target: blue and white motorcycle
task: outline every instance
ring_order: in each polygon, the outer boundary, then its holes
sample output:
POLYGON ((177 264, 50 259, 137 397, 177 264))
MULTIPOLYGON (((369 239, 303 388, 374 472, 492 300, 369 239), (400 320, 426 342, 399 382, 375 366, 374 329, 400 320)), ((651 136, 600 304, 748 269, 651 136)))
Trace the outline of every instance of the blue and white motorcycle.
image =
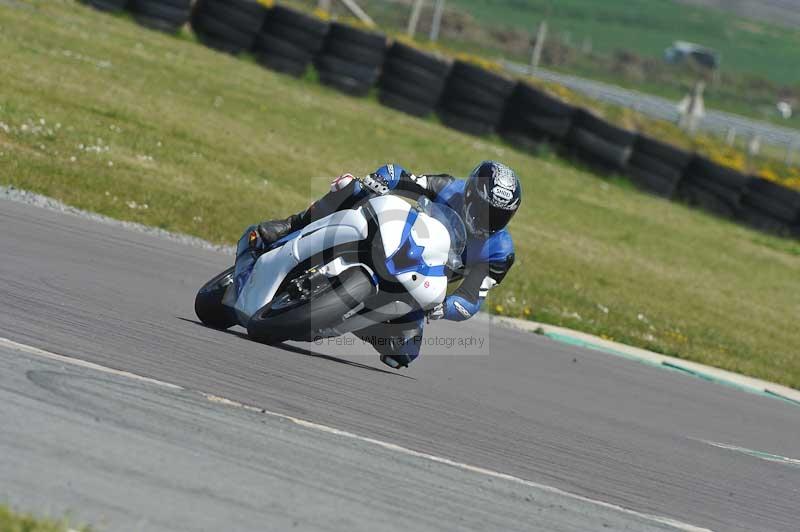
MULTIPOLYGON (((461 257, 466 241, 465 225, 458 214, 448 207, 422 197, 416 202, 390 193, 369 199, 355 208, 336 212, 278 241, 254 261, 237 260, 237 265, 216 276, 202 287, 196 297, 195 310, 201 321, 211 327, 226 328, 238 324, 246 328, 251 338, 268 343, 276 343, 287 340, 309 341, 361 330, 372 325, 405 316, 416 311, 427 312, 443 302, 446 295, 449 273, 461 268, 461 257)), ((238 245, 237 258, 252 251, 246 235, 238 245)))

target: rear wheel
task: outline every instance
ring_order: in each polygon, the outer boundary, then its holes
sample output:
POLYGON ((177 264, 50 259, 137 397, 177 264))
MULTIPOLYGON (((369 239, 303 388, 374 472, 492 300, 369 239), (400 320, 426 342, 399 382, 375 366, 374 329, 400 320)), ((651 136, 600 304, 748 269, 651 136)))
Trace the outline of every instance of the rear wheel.
POLYGON ((267 343, 277 343, 287 340, 312 340, 315 331, 336 325, 342 320, 343 315, 356 307, 374 292, 374 286, 368 274, 360 267, 353 267, 343 272, 332 280, 320 275, 316 278, 311 277, 292 284, 275 296, 272 301, 254 314, 247 325, 248 335, 253 339, 267 343))
POLYGON ((221 329, 227 329, 237 323, 233 310, 222 304, 222 299, 227 289, 234 281, 234 267, 231 267, 216 276, 209 281, 198 291, 195 302, 195 312, 201 322, 210 327, 221 329))

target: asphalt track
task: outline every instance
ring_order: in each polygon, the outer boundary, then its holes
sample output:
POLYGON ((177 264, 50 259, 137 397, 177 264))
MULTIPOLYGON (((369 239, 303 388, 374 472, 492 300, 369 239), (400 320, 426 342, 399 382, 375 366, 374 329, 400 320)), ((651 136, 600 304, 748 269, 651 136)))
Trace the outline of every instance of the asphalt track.
POLYGON ((0 199, 0 336, 23 344, 198 390, 434 456, 508 475, 585 497, 576 499, 352 438, 284 423, 281 418, 209 403, 186 391, 165 390, 73 368, 0 348, 0 501, 38 512, 73 507, 81 516, 104 515, 109 529, 217 529, 227 518, 231 529, 284 528, 349 530, 370 520, 380 525, 363 529, 512 529, 527 530, 658 529, 663 523, 592 503, 598 501, 715 530, 795 531, 800 521, 800 466, 788 459, 800 459, 800 407, 512 330, 495 328, 485 321, 463 324, 433 323, 426 333, 440 344, 426 346, 419 362, 400 374, 386 369, 359 343, 270 347, 247 341, 240 333, 210 330, 196 323, 191 306, 196 288, 230 261, 225 255, 58 213, 0 199), (458 346, 457 338, 473 338, 474 346, 458 346))

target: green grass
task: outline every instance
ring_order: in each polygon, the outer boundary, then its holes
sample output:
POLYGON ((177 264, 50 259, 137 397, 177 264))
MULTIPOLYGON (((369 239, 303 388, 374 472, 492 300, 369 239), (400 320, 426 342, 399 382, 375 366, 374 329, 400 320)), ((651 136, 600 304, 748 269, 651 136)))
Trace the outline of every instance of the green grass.
POLYGON ((714 48, 722 53, 724 70, 758 75, 777 82, 790 84, 800 82, 800 69, 788 67, 800 63, 800 30, 758 21, 747 20, 727 12, 680 4, 674 1, 655 0, 454 0, 452 2, 485 23, 527 29, 532 29, 545 17, 556 33, 569 32, 574 42, 579 43, 585 38, 590 37, 596 50, 609 53, 619 49, 629 49, 645 55, 661 57, 665 49, 675 40, 686 40, 714 48))
POLYGON ((53 520, 37 518, 31 515, 18 513, 14 512, 5 506, 0 505, 0 532, 67 532, 73 530, 79 530, 87 532, 91 529, 87 528, 81 528, 77 529, 69 526, 68 521, 64 520, 53 520))
POLYGON ((417 120, 378 105, 373 99, 354 99, 317 85, 312 79, 294 80, 259 68, 255 63, 209 51, 186 35, 178 39, 148 31, 123 18, 110 17, 66 0, 39 0, 0 10, 0 80, 0 182, 53 196, 78 207, 224 242, 233 242, 248 223, 299 210, 326 191, 328 178, 346 171, 364 174, 387 161, 398 161, 416 172, 450 172, 462 176, 484 157, 506 160, 522 177, 526 199, 511 228, 519 260, 504 283, 492 293, 488 307, 501 313, 559 324, 800 388, 800 334, 795 321, 800 314, 800 244, 766 236, 686 208, 637 193, 625 180, 605 180, 548 155, 530 156, 492 139, 481 140, 446 129, 433 120, 417 120))

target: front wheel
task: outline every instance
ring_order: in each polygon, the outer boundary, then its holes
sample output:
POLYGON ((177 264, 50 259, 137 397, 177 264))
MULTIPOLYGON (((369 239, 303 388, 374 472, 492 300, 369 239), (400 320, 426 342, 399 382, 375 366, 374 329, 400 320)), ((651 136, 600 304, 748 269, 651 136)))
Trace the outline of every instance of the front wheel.
POLYGON ((375 292, 375 287, 369 275, 361 267, 353 267, 343 272, 332 280, 325 279, 322 283, 316 284, 308 291, 298 295, 289 290, 277 294, 272 301, 254 314, 250 319, 247 326, 248 334, 253 339, 268 343, 277 343, 287 340, 312 340, 315 331, 334 326, 341 321, 343 316, 375 292))
POLYGON ((195 301, 195 312, 201 322, 210 327, 221 329, 226 329, 236 324, 237 322, 233 310, 222 304, 222 300, 228 287, 234 282, 234 267, 230 267, 210 280, 198 291, 195 301))

